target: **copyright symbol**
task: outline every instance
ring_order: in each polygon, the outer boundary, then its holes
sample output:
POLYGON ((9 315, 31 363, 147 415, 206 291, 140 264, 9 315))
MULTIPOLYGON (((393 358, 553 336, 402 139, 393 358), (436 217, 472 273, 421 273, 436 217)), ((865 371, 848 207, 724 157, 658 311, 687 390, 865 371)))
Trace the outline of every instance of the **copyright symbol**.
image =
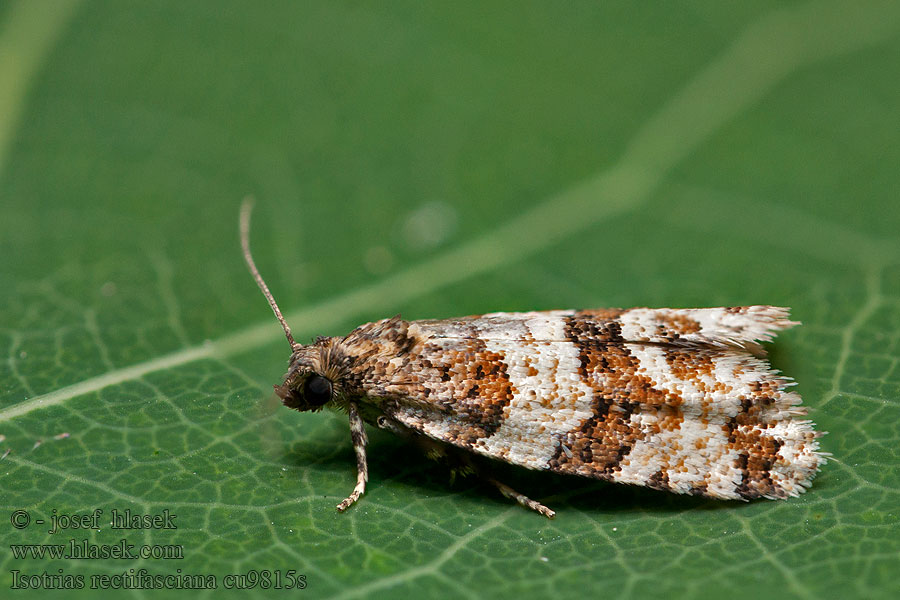
POLYGON ((31 518, 28 512, 20 509, 21 510, 16 510, 11 513, 10 520, 11 524, 17 529, 22 529, 27 528, 31 521, 31 518))

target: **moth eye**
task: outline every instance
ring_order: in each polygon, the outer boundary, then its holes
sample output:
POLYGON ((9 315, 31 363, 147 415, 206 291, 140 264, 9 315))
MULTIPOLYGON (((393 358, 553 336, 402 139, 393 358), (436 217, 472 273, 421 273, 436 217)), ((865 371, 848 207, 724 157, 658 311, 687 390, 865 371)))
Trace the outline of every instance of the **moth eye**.
POLYGON ((314 374, 307 378, 304 384, 304 391, 303 395, 305 400, 310 404, 319 406, 324 404, 331 400, 332 392, 332 384, 330 380, 322 376, 314 374))

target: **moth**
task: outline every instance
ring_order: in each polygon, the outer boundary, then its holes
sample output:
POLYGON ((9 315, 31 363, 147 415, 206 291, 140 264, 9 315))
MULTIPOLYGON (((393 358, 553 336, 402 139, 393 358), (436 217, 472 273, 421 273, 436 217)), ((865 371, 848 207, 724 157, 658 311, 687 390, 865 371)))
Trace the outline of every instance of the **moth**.
POLYGON ((327 408, 347 413, 357 466, 357 486, 336 508, 343 512, 363 495, 368 479, 365 423, 397 433, 422 447, 430 456, 447 458, 456 473, 479 473, 505 496, 552 519, 555 512, 493 478, 474 457, 481 455, 519 466, 720 499, 785 498, 803 493, 825 460, 815 431, 798 394, 787 389, 794 383, 769 367, 761 342, 770 341, 778 331, 794 326, 785 307, 755 306, 683 309, 645 308, 496 313, 442 320, 404 321, 399 316, 362 325, 343 337, 320 337, 308 345, 297 344, 272 294, 255 266, 249 247, 250 203, 241 210, 241 241, 246 264, 282 326, 291 349, 288 371, 275 391, 289 409, 314 412, 327 408))

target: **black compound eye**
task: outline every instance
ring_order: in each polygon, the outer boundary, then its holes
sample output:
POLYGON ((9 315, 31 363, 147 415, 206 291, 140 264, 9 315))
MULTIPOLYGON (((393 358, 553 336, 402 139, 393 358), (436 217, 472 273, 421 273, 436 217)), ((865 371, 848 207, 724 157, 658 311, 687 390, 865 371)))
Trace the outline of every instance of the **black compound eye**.
POLYGON ((314 374, 307 378, 304 384, 304 390, 303 395, 305 400, 311 405, 321 406, 331 400, 332 392, 332 385, 331 381, 324 377, 319 375, 314 374))

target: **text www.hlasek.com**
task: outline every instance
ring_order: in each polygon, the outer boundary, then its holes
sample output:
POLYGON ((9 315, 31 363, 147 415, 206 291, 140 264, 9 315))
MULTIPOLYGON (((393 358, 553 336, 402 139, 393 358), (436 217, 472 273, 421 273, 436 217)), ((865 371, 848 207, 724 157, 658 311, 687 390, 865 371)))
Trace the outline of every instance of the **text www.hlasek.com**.
POLYGON ((123 538, 117 544, 99 544, 91 543, 86 539, 79 540, 71 539, 65 544, 11 544, 10 549, 14 559, 94 559, 121 559, 125 560, 146 559, 176 560, 184 558, 184 547, 179 544, 166 545, 156 544, 143 545, 136 547, 123 538))

